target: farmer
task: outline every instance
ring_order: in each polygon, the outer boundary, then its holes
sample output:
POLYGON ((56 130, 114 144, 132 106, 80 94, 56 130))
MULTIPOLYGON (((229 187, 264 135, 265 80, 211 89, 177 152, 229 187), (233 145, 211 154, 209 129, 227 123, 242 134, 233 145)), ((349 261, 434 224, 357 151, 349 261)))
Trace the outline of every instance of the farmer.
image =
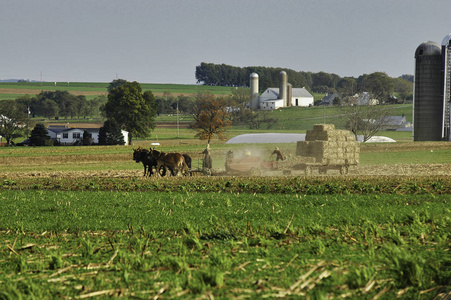
POLYGON ((275 153, 276 155, 276 161, 282 160, 281 161, 285 160, 285 158, 283 154, 279 148, 277 146, 271 155, 271 158, 275 153))
POLYGON ((207 144, 207 148, 200 154, 204 154, 203 165, 203 169, 211 169, 212 167, 212 163, 211 152, 209 144, 207 144))

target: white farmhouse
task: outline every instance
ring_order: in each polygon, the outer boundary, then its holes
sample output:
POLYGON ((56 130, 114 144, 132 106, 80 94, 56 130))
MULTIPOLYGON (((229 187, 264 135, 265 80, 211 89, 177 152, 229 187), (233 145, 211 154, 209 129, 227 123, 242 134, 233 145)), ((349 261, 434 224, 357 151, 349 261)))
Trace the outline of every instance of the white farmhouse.
MULTIPOLYGON (((86 130, 88 132, 92 140, 92 144, 99 144, 99 128, 77 128, 55 127, 50 127, 46 130, 48 130, 48 134, 52 140, 56 140, 59 144, 64 145, 73 145, 82 142, 83 138, 83 134, 86 130)), ((128 132, 122 129, 122 133, 124 137, 125 145, 129 145, 128 132)))

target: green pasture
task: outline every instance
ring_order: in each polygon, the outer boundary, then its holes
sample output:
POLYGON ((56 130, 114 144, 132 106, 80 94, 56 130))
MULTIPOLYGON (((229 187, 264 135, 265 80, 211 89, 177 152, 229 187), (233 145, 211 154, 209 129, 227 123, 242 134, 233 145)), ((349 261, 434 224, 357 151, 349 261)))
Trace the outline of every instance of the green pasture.
POLYGON ((2 207, 0 214, 0 230, 22 230, 29 232, 55 231, 126 230, 130 227, 147 229, 153 231, 181 231, 187 226, 199 233, 209 233, 219 228, 232 234, 243 234, 249 222, 253 229, 261 232, 265 226, 269 228, 285 228, 294 213, 295 217, 290 224, 293 229, 311 226, 316 223, 326 228, 342 225, 357 226, 366 220, 379 224, 401 224, 409 219, 420 218, 424 221, 440 224, 451 221, 449 215, 451 211, 451 195, 342 195, 316 196, 289 194, 280 194, 275 197, 271 194, 260 194, 243 193, 239 194, 223 193, 219 194, 201 193, 132 192, 100 191, 69 192, 61 191, 13 191, 1 190, 0 194, 2 207))
POLYGON ((392 151, 388 152, 368 153, 360 153, 360 165, 367 165, 396 164, 447 164, 451 163, 451 149, 444 149, 436 150, 430 149, 432 150, 408 151, 392 151))
POLYGON ((423 299, 442 298, 450 292, 451 264, 449 229, 451 225, 449 216, 451 200, 450 195, 318 195, 226 193, 118 192, 4 191, 0 192, 0 242, 4 246, 0 252, 0 296, 5 299, 28 298, 44 299, 105 297, 198 299, 203 298, 229 299, 234 298, 308 298, 313 299, 336 298, 359 299, 423 299))

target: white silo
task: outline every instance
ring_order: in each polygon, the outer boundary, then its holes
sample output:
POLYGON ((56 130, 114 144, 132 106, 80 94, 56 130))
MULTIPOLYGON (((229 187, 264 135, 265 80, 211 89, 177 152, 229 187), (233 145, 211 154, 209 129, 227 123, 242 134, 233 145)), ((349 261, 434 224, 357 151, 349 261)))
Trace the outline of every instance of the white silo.
POLYGON ((284 106, 288 107, 292 106, 292 102, 291 104, 292 98, 292 87, 291 83, 287 83, 287 94, 286 105, 284 106))
POLYGON ((281 71, 279 74, 279 96, 278 98, 283 100, 283 105, 285 108, 287 101, 287 74, 285 71, 281 71))
POLYGON ((258 109, 259 107, 259 77, 257 73, 252 73, 250 76, 250 108, 253 109, 258 109))

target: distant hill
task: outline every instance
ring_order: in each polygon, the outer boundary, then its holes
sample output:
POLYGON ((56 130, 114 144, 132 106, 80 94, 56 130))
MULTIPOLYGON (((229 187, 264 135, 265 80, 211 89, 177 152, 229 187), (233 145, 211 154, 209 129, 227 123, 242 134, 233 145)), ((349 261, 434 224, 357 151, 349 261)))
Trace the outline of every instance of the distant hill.
POLYGON ((39 81, 32 80, 16 79, 0 79, 0 82, 12 82, 10 83, 17 82, 37 82, 39 81))

